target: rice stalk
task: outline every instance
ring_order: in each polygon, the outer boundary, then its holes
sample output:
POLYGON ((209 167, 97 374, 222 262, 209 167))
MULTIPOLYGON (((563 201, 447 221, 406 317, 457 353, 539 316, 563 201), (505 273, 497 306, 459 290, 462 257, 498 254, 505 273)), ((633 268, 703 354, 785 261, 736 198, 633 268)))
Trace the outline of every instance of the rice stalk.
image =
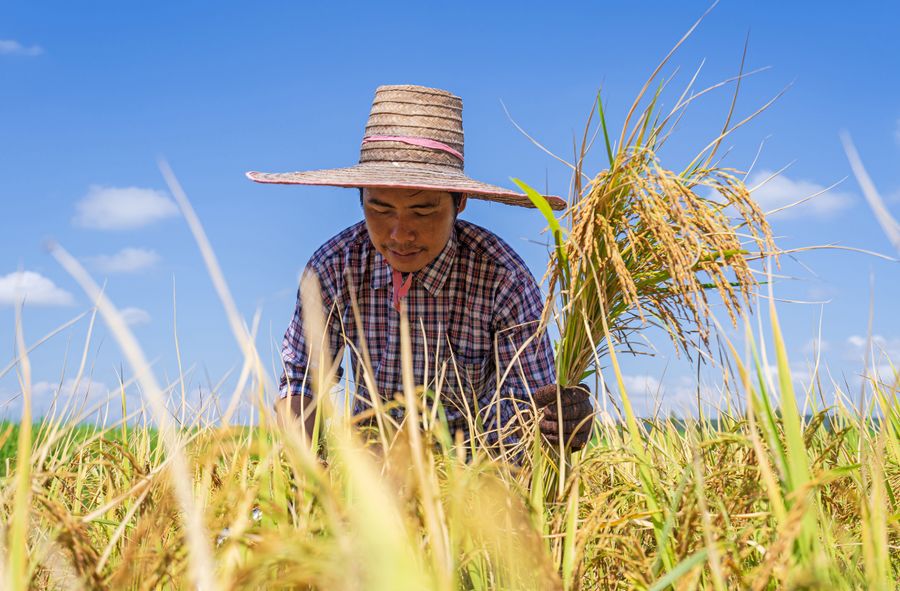
POLYGON ((161 390, 139 345, 118 311, 105 296, 78 262, 59 246, 54 246, 52 252, 60 263, 95 301, 98 308, 111 328, 146 392, 155 419, 159 426, 162 439, 170 456, 175 475, 173 484, 181 510, 181 516, 186 525, 186 536, 191 550, 189 554, 192 583, 200 590, 216 590, 211 552, 201 511, 196 504, 191 486, 190 468, 183 453, 183 438, 174 427, 165 407, 161 390))
POLYGON ((21 320, 21 303, 16 308, 16 346, 21 370, 20 377, 23 399, 21 422, 18 436, 17 473, 14 482, 13 510, 5 541, 6 555, 7 560, 2 573, 6 588, 15 591, 28 589, 28 576, 31 569, 28 557, 28 532, 30 528, 30 510, 32 495, 31 485, 32 473, 32 463, 31 367, 28 355, 26 351, 21 320))
POLYGON ((545 321, 554 316, 561 330, 556 363, 559 384, 572 386, 583 380, 594 361, 606 355, 605 335, 611 334, 618 346, 629 349, 634 346, 632 335, 638 327, 651 323, 666 330, 678 350, 708 349, 711 309, 707 293, 713 291, 719 296, 732 323, 750 306, 752 293, 758 284, 749 262, 763 253, 774 253, 775 247, 769 224, 736 170, 712 163, 723 139, 767 107, 732 125, 747 49, 746 43, 731 103, 720 134, 702 149, 681 172, 663 165, 658 154, 690 102, 720 84, 685 98, 697 74, 665 118, 657 107, 666 83, 661 84, 642 108, 642 100, 670 58, 714 6, 715 2, 662 60, 640 90, 626 116, 617 142, 613 145, 600 93, 595 101, 609 167, 590 178, 583 169, 592 142, 588 142, 590 118, 575 162, 570 206, 563 216, 568 222, 563 227, 541 195, 517 179, 512 179, 523 189, 547 221, 554 243, 547 270, 548 292, 545 321))
MULTIPOLYGON (((731 103, 720 133, 681 170, 663 165, 659 153, 691 99, 685 100, 688 88, 665 117, 658 106, 667 82, 660 83, 644 105, 643 99, 678 46, 690 35, 699 20, 651 74, 628 111, 617 142, 613 144, 602 100, 598 93, 596 108, 609 167, 590 177, 583 171, 590 146, 590 118, 575 161, 570 206, 559 220, 540 194, 513 178, 547 220, 553 243, 546 276, 548 291, 544 322, 556 321, 560 336, 556 349, 557 383, 563 387, 576 385, 600 370, 602 361, 608 361, 620 393, 627 444, 633 454, 658 552, 654 573, 661 569, 670 572, 678 565, 678 552, 673 542, 661 477, 648 446, 656 440, 665 447, 670 440, 642 429, 622 378, 616 351, 635 351, 637 333, 649 324, 665 330, 676 349, 689 355, 697 351, 701 360, 709 357, 713 309, 709 294, 714 292, 734 326, 750 308, 758 281, 750 262, 776 249, 766 217, 752 198, 738 170, 722 167, 713 159, 724 138, 757 114, 732 124, 746 56, 746 44, 731 103)), ((560 441, 560 447, 538 466, 541 473, 531 477, 561 499, 571 460, 560 441)), ((707 558, 719 564, 718 550, 707 543, 707 558)), ((721 573, 713 578, 717 589, 724 585, 721 573)), ((561 565, 566 573, 572 565, 561 565)))
MULTIPOLYGON (((892 588, 900 579, 900 513, 891 498, 900 487, 900 472, 887 449, 892 427, 851 407, 803 419, 800 435, 811 478, 801 489, 789 489, 782 469, 790 465, 783 414, 773 407, 773 440, 768 436, 762 397, 776 399, 777 382, 763 391, 751 380, 754 352, 747 366, 736 357, 739 377, 727 396, 756 396, 745 416, 704 417, 695 421, 635 420, 639 449, 626 426, 598 424, 595 443, 573 461, 562 498, 534 495, 531 484, 538 470, 528 455, 518 468, 491 457, 476 439, 476 454, 467 461, 463 441, 442 449, 441 421, 422 422, 418 452, 412 451, 407 423, 382 447, 379 439, 365 440, 355 432, 351 418, 334 412, 323 398, 320 457, 302 434, 299 423, 246 428, 199 421, 183 443, 199 511, 212 534, 216 584, 223 589, 274 587, 348 590, 360 588, 560 589, 775 588, 892 588), (799 551, 806 518, 813 513, 818 551, 809 560, 799 551), (440 556, 432 531, 445 532, 440 556), (413 452, 420 456, 422 472, 414 466, 413 452)), ((124 442, 117 422, 77 436, 68 424, 32 443, 31 456, 47 458, 31 472, 32 565, 20 575, 27 586, 47 588, 72 575, 84 589, 182 588, 189 585, 191 554, 179 516, 169 459, 150 424, 136 421, 124 442)), ((178 381, 163 390, 174 412, 180 412, 178 381)), ((416 389, 412 398, 422 419, 430 399, 416 389)), ((4 486, 0 504, 13 508, 12 488, 4 486)), ((890 409, 897 390, 886 387, 880 397, 890 409)), ((4 483, 13 483, 21 474, 17 465, 4 483)), ((326 354, 322 368, 333 367, 326 354)), ((529 435, 527 445, 541 445, 529 435)))
POLYGON ((615 342, 626 348, 632 345, 632 333, 639 324, 652 323, 666 330, 676 347, 689 353, 693 345, 708 347, 711 310, 707 292, 713 289, 720 297, 730 318, 735 324, 742 310, 749 308, 753 289, 759 284, 749 264, 753 256, 741 238, 747 230, 760 253, 775 250, 768 222, 733 169, 699 168, 687 174, 664 169, 650 145, 623 149, 614 156, 611 168, 598 174, 567 212, 573 224, 552 254, 548 270, 549 286, 548 311, 559 303, 560 346, 557 352, 557 371, 560 384, 579 383, 597 357, 607 356, 606 342, 596 351, 590 343, 603 341, 603 317, 615 342), (737 211, 738 222, 732 221, 728 212, 737 211))

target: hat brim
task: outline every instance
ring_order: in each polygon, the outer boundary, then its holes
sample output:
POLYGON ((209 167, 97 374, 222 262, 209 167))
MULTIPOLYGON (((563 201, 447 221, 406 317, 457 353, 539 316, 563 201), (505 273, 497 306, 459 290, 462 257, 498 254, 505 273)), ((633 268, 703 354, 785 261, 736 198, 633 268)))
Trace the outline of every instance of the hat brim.
MULTIPOLYGON (((252 171, 245 174, 248 178, 258 183, 351 187, 370 187, 438 190, 463 193, 472 198, 493 201, 510 205, 533 208, 534 206, 528 196, 508 189, 474 180, 461 173, 448 172, 422 167, 406 165, 402 163, 363 163, 350 167, 297 172, 275 173, 267 173, 252 171)), ((545 196, 552 209, 558 211, 566 208, 566 201, 556 196, 545 196)))

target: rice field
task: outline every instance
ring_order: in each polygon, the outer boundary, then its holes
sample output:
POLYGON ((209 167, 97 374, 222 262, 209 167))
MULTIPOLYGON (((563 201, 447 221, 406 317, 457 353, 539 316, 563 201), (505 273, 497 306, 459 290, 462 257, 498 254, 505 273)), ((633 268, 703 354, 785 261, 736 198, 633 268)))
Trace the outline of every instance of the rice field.
MULTIPOLYGON (((250 428, 205 420, 176 431, 169 443, 140 414, 130 423, 81 427, 61 413, 32 431, 3 426, 3 575, 8 589, 248 589, 896 589, 900 574, 897 494, 900 489, 900 418, 896 384, 869 383, 872 407, 864 414, 847 402, 850 393, 837 391, 839 405, 821 409, 819 378, 799 397, 785 374, 773 385, 759 368, 758 359, 732 358, 738 378, 720 415, 699 420, 639 420, 636 433, 614 422, 597 422, 590 446, 570 457, 563 487, 556 487, 558 456, 532 437, 524 439, 521 464, 500 461, 476 444, 472 458, 450 438, 440 420, 429 422, 428 397, 417 397, 418 411, 394 429, 388 420, 384 439, 362 435, 345 415, 326 406, 319 445, 313 449, 299 433, 299 424, 286 425, 261 412, 259 426, 250 428), (182 478, 193 514, 189 517, 177 481, 182 478)), ((780 360, 783 351, 773 323, 773 352, 780 360)))
MULTIPOLYGON (((4 589, 194 589, 439 590, 900 589, 900 404, 897 379, 866 378, 863 394, 847 391, 821 368, 800 388, 794 380, 773 299, 760 306, 757 263, 770 274, 778 255, 767 223, 735 170, 719 168, 714 156, 723 138, 742 124, 729 113, 722 132, 683 170, 668 170, 658 152, 688 99, 661 116, 655 94, 644 96, 666 59, 636 98, 618 139, 608 130, 601 101, 596 106, 610 167, 594 175, 585 174, 583 157, 592 141, 587 130, 574 173, 572 208, 557 220, 534 191, 521 184, 547 218, 552 240, 545 322, 559 325, 558 370, 561 385, 592 380, 596 409, 606 397, 615 416, 594 416, 592 440, 578 453, 545 444, 533 419, 514 448, 498 454, 475 423, 472 442, 453 439, 442 416, 439 392, 426 392, 409 378, 390 405, 404 408, 400 423, 379 406, 375 410, 379 430, 363 428, 334 400, 352 400, 351 385, 335 380, 328 351, 321 350, 313 385, 320 395, 316 426, 308 438, 298 421, 271 411, 278 392, 256 348, 255 332, 239 316, 204 230, 167 165, 162 171, 192 230, 244 357, 235 389, 212 391, 204 408, 185 406, 182 376, 170 384, 158 384, 142 349, 114 305, 74 258, 58 245, 51 252, 96 304, 93 313, 110 327, 135 378, 109 400, 128 420, 82 423, 85 412, 74 401, 58 400, 49 416, 33 421, 29 351, 18 323, 15 370, 21 385, 23 412, 18 423, 0 423, 0 574, 4 589), (682 351, 708 351, 711 333, 724 345, 717 361, 723 388, 715 413, 683 418, 637 416, 617 363, 633 337, 649 324, 662 327, 682 351), (707 298, 717 298, 740 337, 731 342, 717 323, 707 298), (252 426, 235 421, 240 405, 253 408, 252 426), (129 407, 126 389, 141 391, 141 406, 129 407)), ((305 319, 312 336, 323 335, 321 314, 305 319)), ((409 367, 409 327, 405 324, 404 363, 409 367)), ((316 302, 316 285, 307 284, 303 295, 316 302)))

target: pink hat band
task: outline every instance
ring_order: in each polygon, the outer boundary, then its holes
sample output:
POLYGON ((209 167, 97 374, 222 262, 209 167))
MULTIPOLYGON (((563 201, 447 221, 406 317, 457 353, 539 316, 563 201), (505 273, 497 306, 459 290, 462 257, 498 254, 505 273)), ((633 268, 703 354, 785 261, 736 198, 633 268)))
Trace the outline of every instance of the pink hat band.
POLYGON ((438 141, 426 138, 405 136, 388 136, 376 135, 374 136, 368 136, 363 139, 362 144, 384 141, 398 142, 428 148, 445 152, 457 157, 461 162, 464 161, 463 154, 448 145, 438 141))

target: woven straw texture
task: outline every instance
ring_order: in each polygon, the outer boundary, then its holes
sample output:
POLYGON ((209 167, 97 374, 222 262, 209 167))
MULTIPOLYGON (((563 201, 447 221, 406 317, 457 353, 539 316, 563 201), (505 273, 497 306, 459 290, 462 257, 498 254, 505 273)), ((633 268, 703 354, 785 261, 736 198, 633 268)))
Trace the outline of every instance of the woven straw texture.
MULTIPOLYGON (((413 188, 462 192, 473 198, 526 207, 534 207, 526 195, 469 178, 464 173, 464 162, 457 155, 442 149, 409 144, 405 142, 379 139, 386 137, 418 138, 440 142, 460 154, 464 154, 464 136, 462 122, 462 99, 444 90, 412 85, 390 85, 377 88, 365 131, 365 138, 372 138, 377 141, 366 141, 361 146, 359 164, 350 167, 281 173, 247 172, 248 178, 261 183, 364 187, 413 188)), ((548 196, 551 207, 556 210, 564 209, 567 203, 558 197, 548 196)))

